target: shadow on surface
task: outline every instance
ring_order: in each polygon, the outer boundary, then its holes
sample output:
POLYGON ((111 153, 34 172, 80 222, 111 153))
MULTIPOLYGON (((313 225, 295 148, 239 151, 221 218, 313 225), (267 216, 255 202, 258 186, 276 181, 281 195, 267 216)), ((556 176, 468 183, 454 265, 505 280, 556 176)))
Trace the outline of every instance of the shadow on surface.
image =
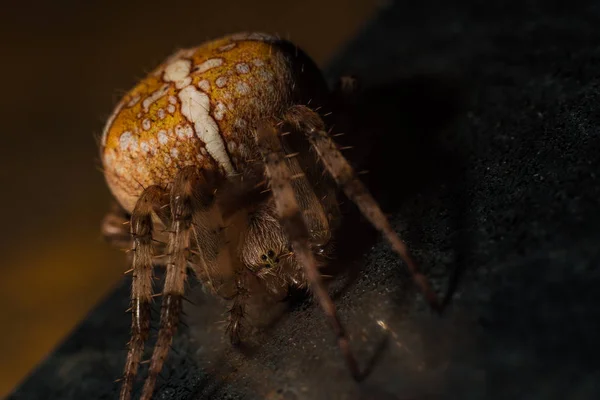
MULTIPOLYGON (((442 186, 450 189, 455 203, 446 205, 452 215, 452 226, 458 232, 462 232, 464 213, 466 202, 463 183, 465 163, 463 155, 449 149, 458 145, 447 146, 448 132, 455 128, 457 121, 463 118, 468 99, 468 87, 462 78, 437 75, 416 75, 359 90, 353 95, 341 100, 341 116, 335 122, 334 134, 339 131, 346 134, 335 139, 342 147, 353 146, 344 153, 358 171, 367 171, 359 177, 369 188, 384 212, 392 213, 398 211, 402 216, 402 205, 410 198, 419 197, 418 202, 428 202, 442 186), (418 196, 424 192, 427 196, 418 196)), ((377 239, 378 234, 347 198, 341 195, 342 207, 345 217, 336 238, 338 253, 333 272, 346 271, 350 276, 346 286, 356 279, 362 267, 356 262, 377 239)), ((454 242, 446 245, 456 248, 456 260, 450 268, 450 283, 442 303, 447 306, 462 274, 460 254, 469 250, 465 238, 454 234, 454 242)), ((424 234, 420 227, 420 221, 404 214, 407 227, 405 240, 410 242, 409 248, 418 249, 424 234)), ((336 297, 342 294, 344 289, 336 291, 336 297)))

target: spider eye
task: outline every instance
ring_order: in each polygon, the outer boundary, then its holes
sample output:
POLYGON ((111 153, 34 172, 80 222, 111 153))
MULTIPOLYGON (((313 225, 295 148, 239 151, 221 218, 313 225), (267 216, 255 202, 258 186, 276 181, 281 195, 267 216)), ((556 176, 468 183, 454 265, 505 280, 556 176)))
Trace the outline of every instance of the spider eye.
POLYGON ((262 261, 263 260, 267 260, 267 256, 264 254, 262 255, 261 256, 262 261))
POLYGON ((271 250, 269 250, 268 253, 267 252, 268 257, 272 258, 274 256, 274 252, 271 250))

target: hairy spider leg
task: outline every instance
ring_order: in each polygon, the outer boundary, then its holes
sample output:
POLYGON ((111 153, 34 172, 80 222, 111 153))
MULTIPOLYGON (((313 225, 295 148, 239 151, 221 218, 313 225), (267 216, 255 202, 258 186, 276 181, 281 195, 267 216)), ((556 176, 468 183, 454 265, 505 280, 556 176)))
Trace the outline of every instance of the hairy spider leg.
POLYGON ((245 280, 248 271, 242 271, 237 272, 235 279, 235 287, 236 291, 231 306, 228 311, 229 316, 226 331, 228 333, 231 344, 236 346, 240 344, 240 331, 242 328, 242 322, 244 321, 246 312, 246 305, 249 294, 245 280))
POLYGON ((130 400, 132 389, 144 348, 145 343, 148 338, 150 327, 150 309, 153 290, 152 286, 153 276, 153 232, 154 228, 152 218, 153 212, 158 213, 163 203, 166 191, 158 186, 151 186, 144 190, 136 203, 132 214, 130 223, 132 243, 132 264, 133 274, 131 296, 132 323, 131 328, 131 339, 128 345, 128 350, 120 396, 120 400, 130 400))
POLYGON ((178 325, 182 307, 182 298, 184 293, 192 223, 194 214, 210 207, 213 200, 213 192, 201 193, 199 189, 210 188, 212 184, 207 182, 207 175, 199 173, 196 167, 190 166, 184 168, 178 172, 170 191, 171 224, 169 233, 168 250, 169 261, 166 268, 166 275, 162 298, 159 332, 150 362, 149 374, 144 384, 141 400, 149 400, 152 396, 158 375, 162 369, 178 325))
POLYGON ((290 241, 296 258, 303 269, 311 290, 325 313, 336 336, 338 344, 350 371, 355 378, 359 378, 359 370, 355 359, 351 351, 348 337, 337 315, 335 306, 323 284, 315 259, 309 244, 309 232, 295 197, 291 183, 293 176, 286 161, 277 129, 268 120, 260 124, 256 132, 256 141, 264 162, 266 175, 270 185, 282 226, 290 241))
POLYGON ((101 227, 101 232, 106 241, 115 247, 123 249, 132 249, 132 240, 130 224, 130 217, 127 213, 117 202, 113 202, 109 211, 102 220, 101 227))
POLYGON ((309 141, 317 153, 327 170, 348 197, 358 206, 362 213, 388 240, 395 251, 405 262, 415 282, 424 295, 431 307, 438 312, 442 310, 436 294, 425 275, 422 274, 409 252, 406 245, 398 236, 381 210, 378 204, 364 185, 357 177, 352 167, 342 154, 330 136, 325 130, 325 125, 318 113, 305 106, 299 105, 291 107, 285 114, 284 120, 305 133, 309 141))

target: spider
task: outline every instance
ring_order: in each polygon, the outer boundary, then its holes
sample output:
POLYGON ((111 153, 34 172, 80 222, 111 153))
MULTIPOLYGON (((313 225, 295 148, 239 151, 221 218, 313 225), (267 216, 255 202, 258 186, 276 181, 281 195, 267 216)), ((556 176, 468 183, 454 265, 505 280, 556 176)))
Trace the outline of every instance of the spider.
POLYGON ((132 326, 120 395, 121 400, 129 399, 150 328, 150 308, 153 297, 153 268, 160 264, 166 268, 158 335, 141 395, 141 399, 150 399, 179 322, 187 272, 190 268, 210 292, 231 302, 226 330, 232 343, 239 343, 248 298, 258 285, 275 294, 282 294, 290 287, 307 287, 321 306, 334 332, 339 348, 352 375, 359 380, 360 373, 345 332, 319 272, 331 254, 333 234, 339 223, 338 187, 355 203, 366 217, 387 239, 406 264, 418 286, 434 309, 440 309, 436 295, 371 195, 329 135, 326 108, 333 97, 316 65, 294 43, 261 33, 239 33, 212 40, 194 48, 179 50, 146 77, 123 97, 109 119, 101 137, 100 150, 105 178, 118 206, 103 221, 103 234, 115 244, 129 246, 133 276, 131 292, 132 326))

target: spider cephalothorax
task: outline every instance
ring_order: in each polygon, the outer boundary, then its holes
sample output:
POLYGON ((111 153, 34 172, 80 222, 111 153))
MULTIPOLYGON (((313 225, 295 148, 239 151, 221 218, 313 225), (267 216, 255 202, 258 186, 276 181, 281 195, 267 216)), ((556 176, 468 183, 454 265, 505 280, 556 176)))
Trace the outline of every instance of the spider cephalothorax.
POLYGON ((233 342, 240 341, 240 327, 245 314, 246 299, 253 282, 259 281, 276 296, 284 294, 289 286, 308 286, 324 310, 335 332, 340 348, 353 375, 359 375, 346 335, 337 318, 334 306, 321 281, 318 268, 326 261, 339 214, 335 191, 338 186, 355 202, 367 218, 387 237, 394 249, 404 260, 432 306, 437 307, 437 300, 426 279, 418 270, 377 204, 359 180, 328 134, 320 106, 327 106, 328 92, 324 80, 311 60, 292 44, 269 35, 253 33, 227 36, 195 48, 178 51, 124 96, 109 119, 101 139, 101 157, 107 182, 122 209, 121 214, 130 218, 130 239, 115 224, 119 219, 114 212, 105 218, 104 233, 118 243, 129 242, 132 250, 132 334, 124 374, 120 399, 129 399, 150 325, 150 304, 152 297, 152 268, 159 263, 166 266, 159 331, 142 397, 150 399, 178 323, 187 270, 191 269, 209 290, 231 301, 228 331, 233 342))

